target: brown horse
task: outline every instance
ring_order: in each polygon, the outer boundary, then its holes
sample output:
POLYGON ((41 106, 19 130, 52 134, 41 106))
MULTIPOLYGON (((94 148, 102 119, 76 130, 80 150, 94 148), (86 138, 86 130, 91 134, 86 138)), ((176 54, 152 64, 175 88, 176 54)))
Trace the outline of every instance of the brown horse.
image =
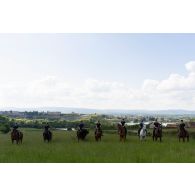
POLYGON ((88 133, 89 135, 89 131, 85 129, 81 130, 79 130, 81 129, 77 130, 77 135, 78 143, 80 140, 84 140, 87 135, 88 133))
POLYGON ((158 128, 154 127, 153 134, 153 141, 157 141, 159 137, 161 143, 162 139, 162 125, 158 125, 160 126, 158 128))
POLYGON ((98 141, 96 142, 101 141, 102 133, 101 129, 96 129, 95 134, 95 140, 98 141))
POLYGON ((185 142, 185 138, 187 138, 188 143, 189 141, 189 134, 187 130, 185 129, 180 129, 178 134, 179 142, 180 142, 181 137, 183 140, 183 142, 185 142))
POLYGON ((51 142, 52 138, 52 132, 50 131, 46 131, 48 132, 43 132, 43 137, 44 143, 46 141, 51 142))
POLYGON ((120 123, 117 125, 118 129, 118 133, 120 137, 120 141, 124 141, 125 143, 126 139, 126 132, 125 127, 123 127, 120 123))
POLYGON ((11 136, 12 144, 14 143, 14 139, 15 140, 17 144, 22 143, 23 139, 23 133, 18 130, 15 130, 11 132, 11 136))

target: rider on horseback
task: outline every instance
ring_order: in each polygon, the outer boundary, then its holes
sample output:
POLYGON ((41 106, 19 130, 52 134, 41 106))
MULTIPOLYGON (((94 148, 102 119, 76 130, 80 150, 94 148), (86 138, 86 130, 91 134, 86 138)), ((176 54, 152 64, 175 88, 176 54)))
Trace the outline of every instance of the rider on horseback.
POLYGON ((186 133, 185 124, 182 119, 181 122, 179 126, 180 131, 185 131, 186 133))
POLYGON ((79 131, 83 132, 84 130, 84 124, 82 120, 79 125, 79 131))
POLYGON ((154 131, 157 130, 159 131, 160 129, 160 125, 162 125, 158 122, 157 118, 154 123, 154 129, 153 133, 154 135, 154 131))
POLYGON ((49 129, 50 127, 48 123, 45 125, 45 129, 44 133, 48 133, 49 131, 49 129))
POLYGON ((48 123, 47 122, 44 128, 43 137, 45 142, 47 140, 49 143, 52 139, 52 132, 48 129, 50 129, 50 127, 48 123))
POLYGON ((181 122, 179 126, 179 132, 178 137, 179 135, 179 142, 181 137, 182 139, 183 137, 183 142, 185 142, 185 139, 186 137, 188 142, 189 140, 189 134, 185 127, 185 124, 183 120, 181 120, 181 122))
POLYGON ((143 127, 144 127, 144 124, 143 119, 139 125, 140 127, 138 131, 138 136, 140 136, 140 132, 143 127))
POLYGON ((23 137, 23 133, 17 129, 19 128, 19 127, 17 123, 15 123, 13 127, 13 129, 11 133, 11 139, 13 144, 15 139, 16 141, 17 145, 19 142, 22 143, 23 137))
POLYGON ((18 134, 18 129, 19 127, 17 123, 15 123, 13 127, 13 132, 17 132, 18 134))
POLYGON ((159 138, 161 143, 162 139, 162 124, 160 124, 157 120, 157 118, 154 123, 153 136, 153 141, 157 141, 158 137, 159 138))
POLYGON ((157 118, 154 123, 154 128, 158 128, 157 129, 160 127, 160 124, 157 120, 157 118))
POLYGON ((125 129, 125 134, 127 134, 127 130, 125 126, 125 122, 126 124, 124 117, 121 122, 122 127, 125 129))
POLYGON ((84 124, 82 120, 79 125, 79 129, 78 129, 77 133, 81 135, 79 136, 83 136, 83 138, 90 132, 86 129, 84 129, 84 124))
POLYGON ((101 124, 99 120, 96 124, 95 136, 97 132, 100 132, 103 137, 103 131, 102 133, 101 124))

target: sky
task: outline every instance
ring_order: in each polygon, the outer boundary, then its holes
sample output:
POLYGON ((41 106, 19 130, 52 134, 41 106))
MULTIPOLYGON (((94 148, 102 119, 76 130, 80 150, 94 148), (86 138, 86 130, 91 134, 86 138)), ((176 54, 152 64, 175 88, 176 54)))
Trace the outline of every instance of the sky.
POLYGON ((150 110, 167 109, 182 109, 195 110, 195 34, 67 34, 59 33, 57 34, 0 34, 0 108, 9 107, 29 108, 44 107, 72 107, 106 109, 146 109, 150 110))

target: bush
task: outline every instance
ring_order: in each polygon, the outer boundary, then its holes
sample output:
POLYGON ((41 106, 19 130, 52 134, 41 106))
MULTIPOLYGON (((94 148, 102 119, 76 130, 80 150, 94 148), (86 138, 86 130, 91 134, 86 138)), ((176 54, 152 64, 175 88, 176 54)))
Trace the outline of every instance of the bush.
POLYGON ((0 131, 4 133, 8 133, 10 131, 10 127, 8 118, 1 116, 0 117, 0 131))
POLYGON ((8 133, 10 130, 10 128, 8 124, 0 124, 0 131, 3 133, 8 133))

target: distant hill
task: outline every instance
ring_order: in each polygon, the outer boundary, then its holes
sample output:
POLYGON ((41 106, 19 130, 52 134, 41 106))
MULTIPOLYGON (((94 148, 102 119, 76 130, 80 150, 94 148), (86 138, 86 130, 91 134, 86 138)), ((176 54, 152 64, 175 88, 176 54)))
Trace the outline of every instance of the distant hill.
POLYGON ((113 109, 94 109, 82 108, 64 107, 46 107, 28 108, 21 108, 8 107, 4 108, 0 108, 1 111, 11 111, 9 110, 16 111, 21 111, 19 112, 28 111, 37 111, 42 112, 42 111, 46 112, 48 111, 53 112, 70 113, 75 112, 73 113, 87 114, 91 114, 95 113, 100 114, 111 114, 118 115, 116 114, 125 115, 129 114, 136 115, 194 115, 195 117, 195 111, 183 110, 180 109, 176 110, 134 110, 113 109))

